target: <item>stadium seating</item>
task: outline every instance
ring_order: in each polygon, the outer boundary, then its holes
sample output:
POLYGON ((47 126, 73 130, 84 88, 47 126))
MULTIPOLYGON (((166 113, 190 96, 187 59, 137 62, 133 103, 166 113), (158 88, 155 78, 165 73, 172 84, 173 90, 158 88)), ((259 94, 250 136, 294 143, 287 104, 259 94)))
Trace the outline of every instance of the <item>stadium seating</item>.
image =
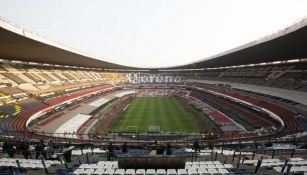
MULTIPOLYGON (((234 123, 232 116, 205 103, 204 99, 209 100, 236 114, 239 119, 244 120, 244 124, 236 122, 243 125, 248 125, 252 128, 271 128, 272 122, 258 113, 252 111, 246 107, 220 97, 193 91, 190 95, 188 87, 195 87, 205 89, 238 99, 242 100, 251 104, 263 107, 275 113, 285 121, 284 131, 289 133, 300 129, 300 126, 296 119, 297 113, 289 109, 239 92, 215 86, 199 83, 177 84, 186 78, 182 75, 172 77, 173 80, 178 79, 174 84, 170 83, 169 79, 173 74, 158 75, 144 74, 145 77, 159 77, 165 80, 159 82, 151 82, 145 84, 145 78, 143 84, 129 84, 127 77, 131 76, 130 73, 125 74, 121 73, 103 72, 88 70, 64 68, 65 67, 53 67, 33 65, 17 64, 4 64, 0 64, 0 79, 3 80, 0 88, 0 92, 9 98, 1 98, 1 129, 6 130, 27 131, 25 125, 30 116, 41 110, 51 106, 60 104, 67 101, 82 98, 90 94, 99 92, 112 87, 110 84, 124 83, 128 86, 133 87, 137 87, 137 96, 169 96, 186 97, 193 106, 209 115, 226 135, 232 135, 232 137, 236 137, 235 133, 239 132, 244 133, 238 124, 234 123)), ((249 84, 261 82, 269 86, 277 86, 288 88, 297 88, 279 84, 280 80, 297 82, 304 78, 304 73, 297 70, 304 70, 306 67, 297 65, 291 66, 266 66, 239 68, 235 68, 216 70, 199 74, 200 77, 207 77, 210 79, 216 79, 234 81, 249 84), (269 77, 270 81, 262 80, 269 77)), ((64 114, 60 112, 57 116, 41 121, 40 126, 44 126, 64 114)), ((68 107, 68 111, 74 111, 78 105, 68 107)), ((88 103, 96 99, 94 97, 84 100, 88 103)), ((301 89, 306 86, 300 84, 301 89)))
MULTIPOLYGON (((0 161, 0 167, 10 167, 8 166, 14 167, 18 167, 17 161, 19 161, 19 166, 23 168, 39 169, 39 168, 43 169, 44 167, 42 160, 32 159, 10 158, 1 158, 0 161)), ((53 165, 57 165, 61 164, 61 162, 56 160, 52 161, 53 160, 47 160, 44 162, 46 167, 47 168, 53 165)))
POLYGON ((187 93, 188 92, 183 90, 163 89, 158 90, 156 89, 137 89, 137 95, 140 96, 169 96, 184 97, 187 93))
MULTIPOLYGON (((203 84, 197 84, 197 86, 217 92, 233 97, 252 103, 252 104, 260 106, 272 111, 273 112, 275 113, 283 119, 285 123, 285 131, 289 132, 290 131, 295 131, 299 130, 299 126, 296 119, 297 114, 294 112, 290 110, 285 108, 271 103, 266 101, 256 99, 252 97, 240 95, 239 94, 224 90, 219 88, 213 87, 203 84)), ((215 98, 215 100, 217 100, 224 104, 226 103, 221 101, 223 100, 215 98)), ((207 95, 208 98, 212 99, 212 95, 211 97, 207 95)), ((264 125, 261 122, 257 124, 264 125)), ((256 120, 255 119, 257 118, 254 118, 254 122, 255 121, 260 122, 256 120)), ((251 117, 250 114, 249 117, 251 117)))
POLYGON ((243 132, 241 128, 235 123, 231 120, 224 114, 219 111, 211 106, 210 106, 202 101, 192 96, 188 96, 187 100, 188 100, 190 104, 191 104, 197 109, 199 109, 209 116, 220 128, 224 133, 226 135, 231 135, 235 132, 243 132))
POLYGON ((84 90, 64 96, 52 99, 48 101, 48 104, 51 105, 57 104, 71 99, 82 96, 92 93, 100 91, 106 89, 113 87, 111 86, 100 86, 102 87, 97 87, 89 89, 84 90))
POLYGON ((257 126, 266 127, 272 126, 266 122, 258 117, 260 116, 255 116, 255 115, 248 112, 236 105, 232 104, 221 98, 215 97, 214 96, 199 92, 198 93, 194 92, 190 95, 194 95, 197 97, 205 98, 205 99, 209 100, 218 105, 229 110, 230 111, 236 112, 236 114, 237 114, 243 117, 247 117, 242 119, 246 121, 247 124, 248 122, 250 126, 255 127, 257 126), (254 123, 251 123, 252 122, 254 123))
POLYGON ((148 170, 142 169, 135 169, 137 170, 131 169, 122 169, 118 168, 118 166, 117 162, 113 161, 113 162, 104 161, 100 161, 95 164, 81 164, 78 168, 73 171, 73 174, 106 174, 127 175, 136 174, 159 175, 177 175, 196 174, 194 175, 203 174, 227 174, 234 173, 234 169, 235 170, 231 164, 224 164, 219 161, 212 161, 190 162, 186 162, 185 169, 146 169, 148 170))
POLYGON ((200 79, 212 80, 221 81, 226 81, 238 83, 258 85, 274 87, 292 90, 302 91, 306 92, 307 88, 306 87, 306 65, 297 63, 290 64, 273 65, 242 67, 232 68, 228 68, 203 71, 205 72, 193 78, 200 79))
POLYGON ((270 110, 274 112, 284 120, 285 124, 285 131, 295 131, 299 130, 299 126, 296 119, 296 113, 290 110, 276 105, 268 102, 263 102, 258 104, 259 105, 270 110))

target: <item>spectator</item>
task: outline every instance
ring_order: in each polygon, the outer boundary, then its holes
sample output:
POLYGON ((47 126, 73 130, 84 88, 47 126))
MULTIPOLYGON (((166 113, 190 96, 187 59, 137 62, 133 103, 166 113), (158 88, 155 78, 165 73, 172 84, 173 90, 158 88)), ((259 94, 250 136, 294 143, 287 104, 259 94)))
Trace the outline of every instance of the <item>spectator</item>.
POLYGON ((110 142, 107 147, 108 152, 107 159, 109 162, 111 159, 114 155, 112 142, 110 142))
POLYGON ((58 150, 59 149, 59 145, 54 142, 51 140, 49 144, 50 145, 49 154, 49 159, 54 160, 59 160, 59 158, 57 154, 55 154, 55 150, 58 150))
POLYGON ((210 142, 208 146, 210 150, 213 150, 213 146, 210 142))
POLYGON ((31 158, 30 152, 29 148, 30 149, 29 145, 27 141, 26 141, 21 143, 19 149, 20 147, 21 152, 25 159, 28 159, 30 155, 31 158))
POLYGON ((269 141, 264 144, 266 148, 267 147, 272 147, 273 144, 269 141))
POLYGON ((157 155, 165 153, 164 152, 164 147, 163 149, 162 145, 158 145, 157 150, 156 148, 156 153, 157 155))
POLYGON ((45 145, 44 141, 41 139, 39 143, 37 143, 37 145, 35 147, 36 155, 36 159, 38 159, 40 155, 41 153, 42 155, 44 158, 45 159, 47 159, 47 155, 45 149, 46 146, 45 145))
POLYGON ((172 154, 171 147, 170 143, 167 143, 166 153, 167 155, 171 155, 172 154))
POLYGON ((122 147, 122 153, 127 153, 128 151, 127 147, 127 143, 125 142, 122 147))
POLYGON ((156 146, 160 144, 159 143, 158 140, 155 140, 154 143, 156 146))
POLYGON ((195 140, 193 144, 193 147, 195 152, 200 151, 200 149, 199 145, 198 140, 195 140))
POLYGON ((3 144, 2 148, 3 152, 3 153, 7 153, 8 154, 10 158, 14 158, 15 150, 14 146, 13 145, 10 141, 5 141, 3 144))
POLYGON ((76 148, 74 146, 70 146, 70 144, 67 144, 65 149, 63 150, 63 154, 64 158, 67 163, 70 163, 71 161, 72 150, 76 148))

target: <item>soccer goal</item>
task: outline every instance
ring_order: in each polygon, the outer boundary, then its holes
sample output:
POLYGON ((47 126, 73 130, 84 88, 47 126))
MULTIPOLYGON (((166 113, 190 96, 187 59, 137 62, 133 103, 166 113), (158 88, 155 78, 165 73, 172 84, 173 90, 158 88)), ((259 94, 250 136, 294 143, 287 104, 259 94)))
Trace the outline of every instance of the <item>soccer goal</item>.
POLYGON ((127 126, 125 130, 125 132, 132 133, 137 133, 138 131, 138 127, 136 126, 127 126))
POLYGON ((159 133, 160 131, 160 126, 156 126, 152 125, 154 126, 148 126, 148 132, 151 133, 159 133))

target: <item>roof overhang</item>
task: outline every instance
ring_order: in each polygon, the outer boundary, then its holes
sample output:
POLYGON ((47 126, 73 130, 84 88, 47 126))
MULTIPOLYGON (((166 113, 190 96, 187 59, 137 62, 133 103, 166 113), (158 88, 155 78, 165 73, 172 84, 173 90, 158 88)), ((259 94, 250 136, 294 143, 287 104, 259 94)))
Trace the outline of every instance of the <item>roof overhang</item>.
POLYGON ((23 29, 0 18, 0 59, 10 60, 14 60, 26 62, 46 63, 51 64, 64 65, 84 67, 105 68, 112 69, 137 69, 135 68, 126 66, 112 63, 106 61, 102 61, 92 56, 79 51, 59 44, 48 40, 23 29))
POLYGON ((171 67, 177 69, 189 69, 206 68, 210 68, 232 66, 253 64, 287 60, 307 58, 307 18, 303 18, 303 19, 290 26, 271 35, 249 43, 235 48, 225 52, 212 56, 189 64, 171 67))
MULTIPOLYGON (((278 32, 266 37, 235 48, 225 52, 188 64, 184 65, 170 67, 160 68, 161 70, 166 69, 195 69, 210 68, 232 66, 253 64, 269 62, 280 61, 295 59, 307 58, 307 18, 305 18, 300 21, 278 32)), ((100 68, 105 69, 141 70, 145 68, 138 68, 121 65, 108 62, 90 55, 45 39, 25 30, 2 19, 0 19, 0 59, 42 63, 66 65, 72 66, 100 68)), ((146 68, 152 70, 159 69, 157 68, 146 68)))

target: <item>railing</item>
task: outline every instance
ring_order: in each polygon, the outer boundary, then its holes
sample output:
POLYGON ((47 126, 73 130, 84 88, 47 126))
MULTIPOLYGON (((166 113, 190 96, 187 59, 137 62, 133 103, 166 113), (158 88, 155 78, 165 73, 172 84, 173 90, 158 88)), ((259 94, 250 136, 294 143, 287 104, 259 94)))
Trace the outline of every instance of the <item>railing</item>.
POLYGON ((207 134, 197 133, 131 133, 111 133, 102 135, 96 134, 85 134, 63 133, 31 132, 18 131, 4 130, 0 130, 0 141, 3 139, 12 139, 16 141, 20 140, 21 141, 29 140, 30 141, 47 140, 55 142, 63 142, 94 144, 98 144, 107 143, 111 141, 115 143, 123 143, 125 142, 138 145, 152 143, 156 141, 163 143, 170 143, 177 144, 190 145, 196 140, 205 145, 212 144, 218 145, 221 144, 245 144, 262 143, 271 142, 282 143, 303 142, 307 141, 307 139, 305 140, 307 133, 303 132, 298 133, 282 137, 273 135, 262 136, 254 137, 238 134, 225 135, 221 136, 207 134), (63 137, 57 137, 57 135, 61 136, 63 137))

